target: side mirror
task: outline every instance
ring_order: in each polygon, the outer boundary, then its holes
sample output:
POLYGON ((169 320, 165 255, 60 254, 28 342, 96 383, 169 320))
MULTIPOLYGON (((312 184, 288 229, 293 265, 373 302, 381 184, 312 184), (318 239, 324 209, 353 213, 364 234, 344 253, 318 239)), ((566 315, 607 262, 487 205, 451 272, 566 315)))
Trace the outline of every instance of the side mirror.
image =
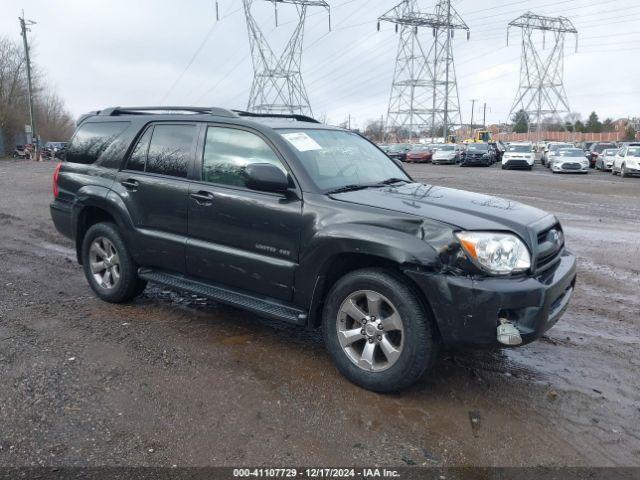
POLYGON ((253 190, 276 193, 282 193, 289 189, 290 184, 288 175, 276 166, 270 163, 255 163, 247 166, 245 171, 246 173, 246 181, 247 187, 253 190))

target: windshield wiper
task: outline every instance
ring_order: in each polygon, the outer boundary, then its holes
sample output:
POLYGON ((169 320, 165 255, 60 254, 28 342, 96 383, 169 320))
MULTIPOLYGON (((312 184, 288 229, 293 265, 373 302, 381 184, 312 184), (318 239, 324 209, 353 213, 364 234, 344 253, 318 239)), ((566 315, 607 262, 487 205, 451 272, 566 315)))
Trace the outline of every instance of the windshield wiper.
POLYGON ((335 194, 353 191, 365 189, 371 187, 371 185, 363 184, 351 184, 328 191, 326 194, 335 194))
POLYGON ((378 183, 377 185, 391 185, 397 183, 403 182, 406 183, 410 183, 409 180, 400 178, 390 178, 388 179, 378 183))

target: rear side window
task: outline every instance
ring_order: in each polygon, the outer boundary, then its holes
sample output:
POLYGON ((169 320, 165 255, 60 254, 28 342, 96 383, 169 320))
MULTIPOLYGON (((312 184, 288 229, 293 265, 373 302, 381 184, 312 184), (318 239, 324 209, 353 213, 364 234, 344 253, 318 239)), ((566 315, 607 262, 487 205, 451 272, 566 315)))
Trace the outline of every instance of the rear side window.
POLYGON ((127 169, 135 171, 144 171, 146 163, 147 155, 152 134, 154 128, 148 128, 139 141, 133 151, 127 163, 127 169))
POLYGON ((66 161, 75 163, 88 164, 94 164, 100 157, 129 126, 129 122, 102 122, 98 123, 83 123, 76 132, 70 145, 66 153, 66 161))
POLYGON ((190 164, 193 157, 194 142, 197 130, 195 125, 156 125, 147 129, 136 145, 127 162, 126 170, 146 172, 183 178, 187 177, 190 164))
POLYGON ((178 177, 185 178, 188 176, 188 172, 190 161, 193 156, 193 149, 196 132, 196 127, 193 125, 157 125, 154 127, 147 157, 146 168, 146 172, 178 177))

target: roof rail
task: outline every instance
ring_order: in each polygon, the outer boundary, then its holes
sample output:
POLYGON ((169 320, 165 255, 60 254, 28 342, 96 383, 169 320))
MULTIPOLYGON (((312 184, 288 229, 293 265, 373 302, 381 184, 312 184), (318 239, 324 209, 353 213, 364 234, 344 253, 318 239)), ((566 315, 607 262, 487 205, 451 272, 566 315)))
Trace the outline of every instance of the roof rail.
POLYGON ((259 113, 249 112, 238 110, 233 110, 231 111, 241 117, 258 118, 273 118, 292 119, 301 122, 313 123, 320 124, 321 122, 311 117, 305 115, 293 114, 283 114, 263 113, 259 113))
POLYGON ((133 115, 149 114, 154 112, 158 113, 175 112, 212 115, 226 117, 236 117, 237 115, 231 111, 226 109, 214 107, 202 107, 180 106, 148 106, 146 107, 112 107, 100 111, 99 115, 104 116, 133 115))

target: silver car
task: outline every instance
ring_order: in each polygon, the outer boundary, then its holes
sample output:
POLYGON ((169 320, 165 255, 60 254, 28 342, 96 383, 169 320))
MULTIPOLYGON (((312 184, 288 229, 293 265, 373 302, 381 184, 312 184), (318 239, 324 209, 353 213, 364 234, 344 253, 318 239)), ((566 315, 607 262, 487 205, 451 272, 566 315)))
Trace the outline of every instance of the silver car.
POLYGON ((611 171, 616 155, 619 151, 616 149, 607 149, 602 152, 602 154, 598 156, 596 161, 595 168, 604 172, 611 171))
POLYGON ((578 148, 563 148, 558 150, 556 154, 550 159, 550 168, 553 173, 580 173, 589 174, 589 160, 584 156, 584 151, 578 148))

